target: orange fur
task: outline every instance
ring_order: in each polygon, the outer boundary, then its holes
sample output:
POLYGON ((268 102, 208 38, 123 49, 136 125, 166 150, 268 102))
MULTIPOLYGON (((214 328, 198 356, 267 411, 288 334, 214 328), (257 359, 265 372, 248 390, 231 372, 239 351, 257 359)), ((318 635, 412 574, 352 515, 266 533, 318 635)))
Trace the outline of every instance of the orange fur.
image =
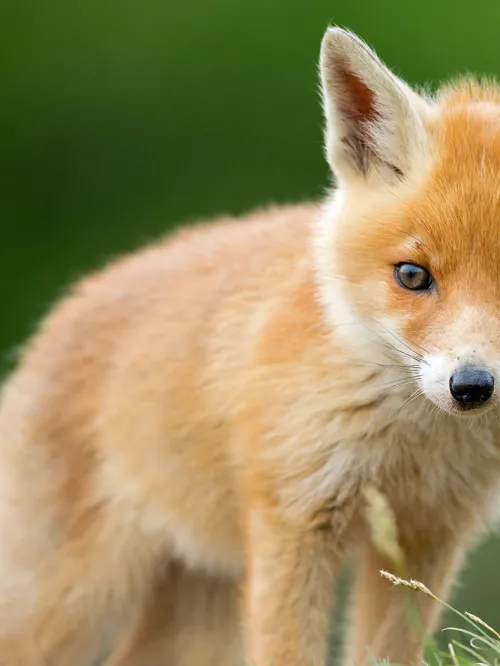
MULTIPOLYGON (((251 658, 256 666, 319 666, 325 662, 327 628, 335 578, 342 555, 356 546, 363 551, 354 595, 347 663, 364 663, 367 649, 403 664, 419 659, 420 641, 405 624, 405 596, 379 577, 378 570, 392 565, 374 550, 364 517, 361 487, 369 481, 384 491, 394 509, 410 574, 445 596, 464 552, 491 515, 500 477, 500 449, 496 394, 471 431, 466 415, 457 414, 446 391, 449 372, 464 358, 480 359, 500 381, 500 251, 496 242, 500 211, 500 93, 494 84, 461 83, 444 89, 434 100, 420 98, 392 76, 352 35, 333 30, 326 35, 321 52, 329 158, 340 184, 323 204, 267 209, 241 220, 224 220, 186 230, 115 263, 78 284, 44 321, 3 390, 0 418, 0 663, 10 666, 73 666, 89 664, 103 646, 121 642, 109 666, 236 666, 251 658), (424 295, 404 290, 394 281, 394 263, 413 261, 430 269, 440 289, 424 295)), ((427 627, 434 628, 437 610, 424 599, 421 610, 427 627)))

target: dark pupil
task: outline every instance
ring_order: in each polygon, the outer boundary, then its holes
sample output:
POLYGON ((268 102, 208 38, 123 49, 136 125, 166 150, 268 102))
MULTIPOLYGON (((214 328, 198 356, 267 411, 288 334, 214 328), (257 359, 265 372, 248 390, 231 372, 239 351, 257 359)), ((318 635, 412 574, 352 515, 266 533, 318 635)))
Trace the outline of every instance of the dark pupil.
POLYGON ((402 282, 407 288, 414 289, 425 289, 428 285, 428 275, 425 270, 417 266, 410 264, 403 264, 400 268, 400 278, 402 282))

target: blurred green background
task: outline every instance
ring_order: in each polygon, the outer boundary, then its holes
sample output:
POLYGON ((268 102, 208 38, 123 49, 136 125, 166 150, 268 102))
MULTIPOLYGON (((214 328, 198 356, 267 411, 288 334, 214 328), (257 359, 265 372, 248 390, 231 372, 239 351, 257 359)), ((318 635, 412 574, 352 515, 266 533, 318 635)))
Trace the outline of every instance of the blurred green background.
MULTIPOLYGON (((61 290, 85 271, 181 223, 216 214, 242 211, 261 204, 318 197, 329 182, 322 151, 322 119, 317 90, 317 56, 323 30, 332 22, 351 28, 374 46, 385 61, 411 83, 434 82, 463 70, 500 74, 499 28, 500 2, 493 0, 460 3, 455 0, 331 0, 192 0, 156 2, 152 0, 3 0, 0 9, 0 82, 0 295, 3 313, 0 337, 2 372, 8 368, 15 350, 61 290)), ((456 597, 457 603, 500 627, 499 583, 496 576, 500 540, 490 539, 470 558, 456 597)))

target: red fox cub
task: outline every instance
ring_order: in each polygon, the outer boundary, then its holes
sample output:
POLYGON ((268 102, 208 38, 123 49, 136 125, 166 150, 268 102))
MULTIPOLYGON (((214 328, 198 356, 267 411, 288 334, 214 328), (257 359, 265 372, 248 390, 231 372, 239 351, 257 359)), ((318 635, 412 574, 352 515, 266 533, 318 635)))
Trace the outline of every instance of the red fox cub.
MULTIPOLYGON (((42 323, 4 389, 0 412, 0 663, 4 666, 89 666, 104 650, 116 645, 108 666, 319 666, 326 663, 327 631, 335 578, 342 556, 354 547, 361 552, 346 653, 347 664, 366 664, 370 654, 405 664, 419 660, 420 638, 406 623, 406 597, 378 574, 390 566, 372 545, 364 511, 363 488, 368 482, 385 494, 394 511, 410 575, 445 597, 464 552, 494 513, 495 494, 500 483, 500 433, 498 395, 500 355, 500 87, 467 79, 442 88, 434 98, 422 97, 391 73, 364 43, 343 29, 331 28, 323 38, 320 63, 326 125, 326 155, 338 184, 322 204, 269 209, 240 220, 222 220, 185 231, 113 264, 78 284, 42 323)), ((436 607, 423 598, 420 611, 429 631, 436 625, 436 607)))

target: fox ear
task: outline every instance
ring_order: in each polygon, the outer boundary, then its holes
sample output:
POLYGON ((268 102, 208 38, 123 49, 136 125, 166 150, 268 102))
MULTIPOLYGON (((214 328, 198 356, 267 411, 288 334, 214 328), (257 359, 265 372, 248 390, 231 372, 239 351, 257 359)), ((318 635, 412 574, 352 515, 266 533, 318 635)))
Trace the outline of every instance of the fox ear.
POLYGON ((426 101, 388 70, 369 47, 354 35, 340 28, 329 28, 326 33, 321 44, 320 68, 324 107, 326 119, 326 150, 328 162, 340 181, 357 176, 365 177, 374 172, 387 181, 404 178, 414 158, 415 151, 421 148, 425 135, 423 117, 430 107, 426 101))

